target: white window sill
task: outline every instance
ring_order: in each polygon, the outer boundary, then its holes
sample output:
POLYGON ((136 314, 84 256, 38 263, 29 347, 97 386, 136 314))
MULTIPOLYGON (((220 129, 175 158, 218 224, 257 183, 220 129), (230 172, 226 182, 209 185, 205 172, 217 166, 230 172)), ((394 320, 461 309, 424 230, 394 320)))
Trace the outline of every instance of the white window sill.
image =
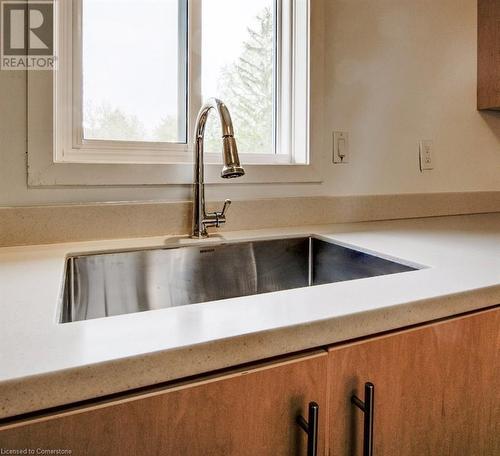
MULTIPOLYGON (((30 140, 36 141, 28 146, 28 186, 33 187, 82 186, 132 186, 187 185, 193 183, 193 163, 156 164, 54 163, 50 145, 42 146, 43 138, 36 139, 31 135, 30 140)), ((205 180, 207 184, 229 184, 233 185, 244 184, 285 183, 318 183, 322 181, 320 173, 313 165, 285 164, 247 164, 242 160, 246 173, 244 177, 228 181, 220 179, 221 164, 205 164, 205 180)))

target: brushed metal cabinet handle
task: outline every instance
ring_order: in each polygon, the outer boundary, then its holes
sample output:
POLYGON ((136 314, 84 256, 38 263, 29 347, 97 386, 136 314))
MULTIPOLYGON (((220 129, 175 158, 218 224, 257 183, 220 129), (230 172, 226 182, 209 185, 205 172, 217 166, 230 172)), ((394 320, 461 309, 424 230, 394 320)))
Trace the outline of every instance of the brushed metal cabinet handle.
POLYGON ((319 409, 319 405, 315 402, 310 402, 308 408, 308 418, 307 422, 302 416, 297 416, 297 423, 306 433, 308 437, 307 442, 307 456, 317 456, 318 438, 318 427, 319 409))
POLYGON ((350 401, 364 413, 364 423, 363 446, 363 456, 373 456, 374 430, 374 414, 375 386, 370 382, 365 383, 364 401, 360 400, 357 396, 353 395, 350 401))

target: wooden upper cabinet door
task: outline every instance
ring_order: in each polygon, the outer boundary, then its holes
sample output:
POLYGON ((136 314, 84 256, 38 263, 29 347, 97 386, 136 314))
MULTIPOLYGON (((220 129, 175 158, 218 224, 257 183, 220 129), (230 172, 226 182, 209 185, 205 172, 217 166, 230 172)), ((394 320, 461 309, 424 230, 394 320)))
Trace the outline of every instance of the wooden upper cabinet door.
POLYGON ((327 406, 326 401, 327 355, 325 351, 310 356, 294 359, 183 386, 123 400, 81 409, 9 427, 0 428, 0 448, 32 448, 71 449, 73 456, 87 455, 92 456, 154 455, 175 456, 306 456, 307 436, 295 422, 297 415, 304 414, 307 420, 307 406, 310 401, 316 401, 320 406, 320 448, 317 456, 324 454, 324 435, 327 406))
POLYGON ((478 109, 493 110, 500 110, 500 0, 478 0, 478 105, 478 109))
POLYGON ((362 456, 363 432, 363 412, 351 404, 352 393, 364 400, 364 382, 371 382, 375 385, 374 456, 500 456, 500 309, 480 313, 352 344, 333 348, 329 352, 330 398, 329 430, 330 456, 362 456))

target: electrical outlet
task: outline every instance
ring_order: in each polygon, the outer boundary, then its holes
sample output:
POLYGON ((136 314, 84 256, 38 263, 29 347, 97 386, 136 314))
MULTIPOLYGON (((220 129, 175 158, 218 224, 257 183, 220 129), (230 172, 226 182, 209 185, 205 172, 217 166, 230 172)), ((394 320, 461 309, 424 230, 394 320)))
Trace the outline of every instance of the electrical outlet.
POLYGON ((420 169, 422 172, 426 170, 434 170, 434 159, 433 140, 421 140, 419 143, 419 147, 420 169))
POLYGON ((333 134, 334 145, 333 150, 333 163, 338 164, 345 164, 349 163, 349 133, 347 132, 335 131, 333 134))

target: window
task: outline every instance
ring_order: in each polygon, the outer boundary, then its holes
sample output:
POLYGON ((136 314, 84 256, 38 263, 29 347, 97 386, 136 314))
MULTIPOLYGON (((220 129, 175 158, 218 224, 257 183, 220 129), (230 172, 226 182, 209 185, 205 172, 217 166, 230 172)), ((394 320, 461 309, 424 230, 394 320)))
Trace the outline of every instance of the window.
MULTIPOLYGON (((276 2, 272 0, 255 0, 249 1, 217 0, 217 8, 213 8, 214 0, 203 1, 202 10, 202 98, 205 99, 215 94, 229 106, 232 116, 240 153, 259 153, 268 154, 277 153, 274 142, 276 93, 276 44, 277 40, 276 13, 276 2), (220 15, 220 10, 225 11, 224 15, 220 15), (231 21, 226 20, 231 16, 231 21)), ((210 117, 208 123, 207 140, 207 151, 212 152, 217 151, 220 143, 216 118, 210 117)))
MULTIPOLYGON (((57 2, 56 19, 58 26, 56 37, 59 61, 55 79, 55 116, 54 159, 55 163, 116 163, 165 164, 188 163, 192 160, 192 135, 197 114, 204 99, 214 96, 222 99, 228 106, 232 115, 242 160, 248 164, 308 164, 309 72, 309 0, 75 0, 57 2)), ((207 162, 219 162, 220 135, 216 117, 211 115, 207 128, 207 162)))
POLYGON ((82 140, 98 140, 177 143, 185 143, 187 138, 187 92, 186 88, 187 74, 187 31, 185 26, 187 19, 186 3, 175 0, 111 1, 107 0, 84 0, 81 4, 81 80, 75 89, 81 88, 82 100, 77 112, 82 114, 82 118, 77 117, 78 126, 82 126, 82 140))

